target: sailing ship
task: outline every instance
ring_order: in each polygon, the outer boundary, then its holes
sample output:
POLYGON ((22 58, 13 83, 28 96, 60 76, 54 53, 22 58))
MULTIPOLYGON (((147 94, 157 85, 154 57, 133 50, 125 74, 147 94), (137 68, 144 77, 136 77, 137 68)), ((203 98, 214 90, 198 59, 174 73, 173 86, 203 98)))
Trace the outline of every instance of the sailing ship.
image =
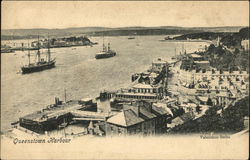
POLYGON ((98 59, 107 58, 116 56, 116 52, 115 51, 110 49, 110 43, 108 43, 108 50, 104 44, 104 41, 103 43, 103 50, 101 52, 97 53, 96 52, 95 58, 98 59))
POLYGON ((28 55, 29 61, 28 65, 25 65, 21 67, 22 72, 23 74, 36 72, 41 71, 55 67, 55 62, 56 64, 55 58, 53 59, 51 59, 51 54, 50 49, 49 38, 48 40, 47 49, 48 47, 47 54, 47 61, 43 58, 41 58, 40 45, 39 38, 38 36, 38 41, 37 46, 38 44, 36 56, 37 57, 37 61, 34 63, 30 63, 30 52, 28 49, 28 55))

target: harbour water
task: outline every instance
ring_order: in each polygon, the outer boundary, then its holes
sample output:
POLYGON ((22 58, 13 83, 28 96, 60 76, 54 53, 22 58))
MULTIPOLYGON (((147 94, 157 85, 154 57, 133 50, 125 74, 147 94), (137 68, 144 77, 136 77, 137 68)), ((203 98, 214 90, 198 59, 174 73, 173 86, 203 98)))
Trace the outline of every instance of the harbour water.
MULTIPOLYGON (((109 90, 113 90, 128 86, 131 81, 131 74, 143 71, 147 69, 153 60, 159 57, 163 58, 167 60, 175 55, 175 48, 178 54, 182 49, 184 47, 188 53, 198 50, 208 44, 205 42, 182 42, 160 41, 166 36, 138 36, 136 39, 128 40, 128 37, 123 36, 121 37, 105 37, 105 43, 111 42, 111 48, 117 52, 116 56, 111 58, 95 60, 95 53, 99 52, 102 48, 102 37, 94 37, 90 38, 92 42, 98 42, 99 44, 92 47, 88 46, 84 46, 69 48, 55 48, 51 49, 52 57, 56 57, 56 67, 52 69, 25 75, 19 73, 21 65, 28 63, 27 52, 17 51, 15 53, 1 54, 1 131, 3 132, 10 128, 10 123, 18 120, 18 118, 27 114, 44 108, 46 105, 54 103, 54 98, 58 97, 64 101, 64 89, 66 89, 67 100, 72 99, 79 99, 89 97, 93 98, 99 95, 99 92, 105 89, 109 90)), ((35 57, 31 57, 31 61, 35 59, 35 57)))

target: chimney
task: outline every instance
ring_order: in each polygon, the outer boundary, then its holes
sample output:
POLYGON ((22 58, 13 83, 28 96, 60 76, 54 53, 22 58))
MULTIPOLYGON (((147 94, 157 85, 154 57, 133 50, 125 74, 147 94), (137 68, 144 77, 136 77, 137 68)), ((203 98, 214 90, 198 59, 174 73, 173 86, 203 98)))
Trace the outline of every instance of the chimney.
POLYGON ((131 109, 135 112, 137 116, 139 116, 140 110, 140 104, 138 102, 134 102, 131 107, 133 107, 131 109))
POLYGON ((153 103, 152 101, 149 106, 150 110, 151 114, 152 113, 152 109, 153 103))
POLYGON ((55 97, 55 105, 58 105, 59 101, 59 98, 57 97, 55 97))

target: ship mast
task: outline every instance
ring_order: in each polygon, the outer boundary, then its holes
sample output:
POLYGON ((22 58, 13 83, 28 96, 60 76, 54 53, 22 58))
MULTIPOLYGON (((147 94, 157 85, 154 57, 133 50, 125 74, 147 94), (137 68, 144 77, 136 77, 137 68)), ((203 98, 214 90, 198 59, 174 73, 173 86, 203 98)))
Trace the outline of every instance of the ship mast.
POLYGON ((64 87, 64 92, 65 104, 67 101, 66 89, 64 87))
POLYGON ((106 48, 104 44, 104 34, 103 36, 103 51, 106 51, 106 48))
POLYGON ((110 51, 110 43, 108 43, 108 51, 110 51))
POLYGON ((184 41, 182 44, 182 54, 184 54, 184 41))
POLYGON ((28 57, 29 63, 28 63, 30 66, 30 50, 29 39, 28 42, 28 57))
POLYGON ((50 45, 49 38, 49 34, 48 37, 48 41, 47 45, 48 49, 48 62, 50 62, 51 55, 50 50, 50 45))
POLYGON ((40 54, 40 48, 39 35, 38 37, 38 49, 37 53, 38 59, 38 63, 39 63, 41 59, 40 54))

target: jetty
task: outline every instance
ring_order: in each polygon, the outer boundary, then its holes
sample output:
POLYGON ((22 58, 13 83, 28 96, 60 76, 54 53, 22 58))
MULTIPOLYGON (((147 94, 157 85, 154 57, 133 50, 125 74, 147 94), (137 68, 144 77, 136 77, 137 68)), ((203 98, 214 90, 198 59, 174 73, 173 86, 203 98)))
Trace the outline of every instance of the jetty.
POLYGON ((106 121, 107 118, 113 115, 112 113, 101 113, 97 112, 97 103, 93 102, 92 99, 74 100, 69 101, 64 103, 57 98, 55 100, 55 104, 50 105, 40 111, 35 112, 19 118, 19 125, 22 127, 37 133, 43 134, 45 131, 49 131, 62 128, 67 126, 69 124, 74 121, 106 121))

